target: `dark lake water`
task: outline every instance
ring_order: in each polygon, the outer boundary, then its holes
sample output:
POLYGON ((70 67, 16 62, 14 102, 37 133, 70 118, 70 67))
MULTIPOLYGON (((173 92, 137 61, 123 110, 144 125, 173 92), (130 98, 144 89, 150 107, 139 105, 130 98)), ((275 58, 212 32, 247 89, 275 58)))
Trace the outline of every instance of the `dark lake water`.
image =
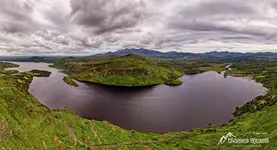
POLYGON ((16 70, 27 71, 34 69, 47 70, 52 72, 51 76, 46 78, 42 77, 36 77, 31 84, 29 90, 41 103, 50 108, 55 109, 71 108, 77 112, 81 117, 98 120, 106 120, 125 129, 133 129, 137 131, 151 131, 160 133, 187 130, 199 127, 206 127, 210 123, 218 125, 228 122, 236 107, 242 105, 256 97, 266 92, 262 85, 255 82, 247 78, 230 77, 224 78, 224 76, 215 72, 207 72, 200 74, 190 76, 186 75, 180 78, 184 83, 179 86, 172 86, 160 85, 144 88, 126 88, 112 87, 88 83, 77 82, 80 86, 76 88, 68 85, 61 79, 66 75, 53 68, 49 68, 47 63, 17 63, 21 66, 16 70))

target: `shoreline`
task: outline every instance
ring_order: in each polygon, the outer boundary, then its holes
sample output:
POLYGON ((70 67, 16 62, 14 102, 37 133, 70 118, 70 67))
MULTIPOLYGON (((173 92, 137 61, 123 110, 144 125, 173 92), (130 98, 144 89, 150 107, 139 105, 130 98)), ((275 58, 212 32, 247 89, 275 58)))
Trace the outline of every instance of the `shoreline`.
MULTIPOLYGON (((91 84, 95 84, 99 86, 103 86, 113 88, 124 88, 131 89, 129 88, 133 89, 148 88, 152 88, 158 85, 161 85, 159 84, 152 85, 146 86, 136 86, 132 87, 124 86, 105 85, 106 84, 92 82, 88 81, 85 81, 74 79, 80 82, 91 84)), ((187 130, 183 130, 171 132, 167 132, 164 134, 169 133, 176 133, 185 131, 189 132, 190 130, 197 129, 205 129, 208 127, 204 127, 202 128, 194 128, 187 130)), ((224 123, 214 126, 215 127, 219 127, 227 123, 230 123, 231 119, 232 121, 233 114, 237 111, 234 111, 230 117, 230 120, 228 122, 224 123)), ((267 94, 267 91, 265 91, 265 94, 263 95, 259 95, 257 96, 253 99, 246 103, 241 106, 237 106, 239 107, 242 107, 248 103, 253 101, 259 96, 263 96, 267 94)), ((60 70, 56 68, 54 68, 62 72, 66 75, 69 75, 67 74, 61 70, 60 70)), ((70 110, 72 110, 73 109, 67 108, 64 109, 70 110)), ((256 82, 263 85, 264 88, 264 85, 262 83, 256 82)), ((78 113, 76 111, 76 115, 78 115, 80 117, 78 113)), ((156 132, 151 132, 152 133, 154 133, 161 134, 156 132)), ((58 110, 64 110, 62 109, 57 109, 58 110)), ((90 120, 95 120, 93 119, 87 119, 90 120)), ((146 132, 140 132, 143 133, 148 133, 146 132)), ((86 119, 86 118, 81 117, 81 118, 86 119)), ((55 109, 51 109, 52 110, 57 110, 55 109)), ((69 83, 64 82, 67 84, 69 83)), ((254 80, 253 80, 253 81, 257 82, 254 80)), ((32 83, 31 81, 30 85, 32 83)), ((210 71, 205 71, 208 72, 210 71)), ((33 96, 31 93, 30 94, 33 96)), ((44 107, 47 107, 49 109, 47 106, 44 107)), ((135 131, 138 132, 140 131, 135 131)), ((199 74, 201 74, 200 72, 199 74)), ((266 88, 264 89, 266 90, 266 88)), ((96 119, 95 121, 97 121, 96 119)), ((126 130, 125 128, 124 130, 126 130)), ((133 130, 132 128, 131 130, 133 130)), ((39 100, 38 101, 39 103, 39 100)))

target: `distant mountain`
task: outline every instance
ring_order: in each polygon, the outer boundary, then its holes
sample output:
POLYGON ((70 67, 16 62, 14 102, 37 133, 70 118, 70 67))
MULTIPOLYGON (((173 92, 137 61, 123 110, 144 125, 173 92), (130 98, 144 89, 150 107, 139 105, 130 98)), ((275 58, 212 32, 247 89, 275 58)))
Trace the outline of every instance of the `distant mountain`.
POLYGON ((134 54, 142 56, 155 57, 172 58, 179 58, 191 56, 196 56, 196 54, 190 53, 186 53, 173 51, 167 52, 163 52, 152 50, 140 48, 141 49, 124 49, 113 52, 110 52, 102 54, 97 54, 97 56, 121 56, 129 54, 134 54))
POLYGON ((263 58, 272 58, 277 59, 277 53, 269 52, 248 53, 232 52, 230 52, 226 51, 222 52, 215 51, 203 53, 189 53, 172 51, 168 52, 162 52, 154 50, 144 49, 143 48, 137 49, 133 48, 131 49, 124 49, 113 52, 111 52, 100 54, 94 55, 97 56, 121 56, 129 54, 134 54, 142 56, 152 57, 163 58, 188 58, 186 57, 195 58, 209 58, 213 57, 218 58, 228 58, 232 59, 233 58, 237 58, 244 59, 245 57, 263 58))
MULTIPOLYGON (((123 49, 113 52, 98 54, 86 57, 88 59, 98 59, 102 58, 98 56, 124 56, 129 54, 133 54, 145 57, 149 57, 167 59, 184 58, 191 59, 216 58, 223 59, 223 58, 245 60, 243 59, 249 58, 268 59, 277 60, 277 53, 269 52, 246 53, 232 52, 224 51, 226 52, 221 52, 215 51, 203 53, 197 53, 179 52, 175 51, 163 52, 141 48, 137 49, 135 48, 132 48, 128 49, 123 49)), ((73 59, 80 59, 83 57, 79 56, 74 56, 76 57, 68 56, 0 56, 0 61, 9 61, 30 62, 53 62, 57 60, 62 58, 73 59)))
POLYGON ((169 51, 171 52, 167 52, 163 54, 173 57, 179 57, 177 56, 182 57, 195 56, 197 56, 197 54, 191 53, 178 52, 174 51, 169 51))
POLYGON ((61 58, 63 58, 66 56, 9 56, 5 57, 0 57, 0 61, 10 61, 25 62, 49 62, 49 63, 61 58))
POLYGON ((123 50, 119 50, 113 53, 113 55, 119 55, 134 54, 138 55, 153 56, 158 56, 163 55, 163 53, 158 51, 145 49, 121 49, 123 50))
POLYGON ((213 52, 209 52, 202 54, 204 55, 214 57, 226 58, 241 57, 249 56, 253 54, 254 53, 245 53, 231 52, 225 51, 227 52, 223 52, 211 51, 213 52))
POLYGON ((130 54, 134 54, 142 56, 158 56, 163 55, 163 53, 158 51, 151 50, 145 49, 121 49, 123 50, 119 50, 114 52, 110 52, 102 54, 96 54, 99 55, 105 55, 105 56, 109 55, 107 56, 112 55, 121 55, 119 56, 130 54))

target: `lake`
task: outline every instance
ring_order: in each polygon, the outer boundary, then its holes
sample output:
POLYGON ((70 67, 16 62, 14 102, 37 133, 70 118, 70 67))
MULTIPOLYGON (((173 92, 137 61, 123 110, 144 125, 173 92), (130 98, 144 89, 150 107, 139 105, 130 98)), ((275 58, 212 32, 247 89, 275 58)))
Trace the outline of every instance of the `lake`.
POLYGON ((219 125, 228 122, 236 107, 240 106, 260 95, 265 94, 266 91, 263 85, 247 78, 235 77, 230 77, 224 78, 223 74, 215 72, 207 72, 195 75, 185 75, 180 78, 184 83, 179 86, 172 86, 160 85, 142 88, 126 88, 106 86, 90 83, 76 82, 81 86, 75 87, 68 85, 62 80, 65 74, 56 69, 47 66, 51 64, 44 63, 12 62, 21 66, 18 68, 10 68, 9 70, 29 71, 35 69, 46 70, 52 72, 51 77, 35 77, 29 88, 29 92, 33 95, 44 105, 52 109, 60 109, 69 108, 75 111, 83 118, 98 120, 105 120, 126 129, 133 129, 137 131, 145 132, 149 131, 161 133, 188 130, 194 128, 207 127, 208 124, 219 125))

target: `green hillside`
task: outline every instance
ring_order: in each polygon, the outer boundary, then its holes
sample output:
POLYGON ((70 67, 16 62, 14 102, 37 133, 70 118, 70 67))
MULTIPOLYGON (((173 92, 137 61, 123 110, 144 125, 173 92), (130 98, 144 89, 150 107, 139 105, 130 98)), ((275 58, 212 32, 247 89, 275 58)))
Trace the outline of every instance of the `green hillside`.
POLYGON ((72 79, 76 79, 81 81, 85 81, 103 84, 105 85, 122 86, 129 86, 127 87, 136 86, 144 86, 160 84, 168 83, 175 84, 181 84, 181 81, 175 81, 182 75, 182 71, 173 68, 167 67, 161 63, 159 63, 156 61, 135 55, 131 54, 129 55, 116 57, 106 58, 94 60, 85 60, 78 59, 74 61, 68 61, 65 59, 61 61, 56 62, 53 67, 63 69, 65 73, 69 74, 72 79))

